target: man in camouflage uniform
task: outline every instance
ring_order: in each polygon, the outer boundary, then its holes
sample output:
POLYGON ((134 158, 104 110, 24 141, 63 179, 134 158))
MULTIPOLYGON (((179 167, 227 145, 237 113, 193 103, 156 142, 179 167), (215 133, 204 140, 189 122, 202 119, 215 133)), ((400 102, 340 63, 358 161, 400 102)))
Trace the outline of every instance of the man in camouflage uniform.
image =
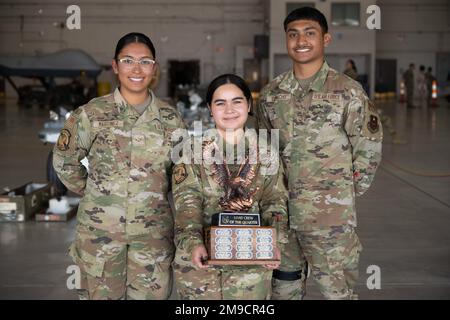
POLYGON ((173 236, 173 219, 167 197, 172 165, 170 155, 172 146, 171 137, 173 131, 184 126, 181 118, 175 109, 155 97, 151 90, 149 103, 141 114, 122 97, 118 88, 113 94, 94 99, 73 112, 67 121, 54 148, 54 167, 60 179, 70 190, 83 196, 78 208, 76 237, 69 253, 82 272, 80 298, 97 299, 165 299, 169 297, 172 285, 171 263, 174 255, 173 236), (85 156, 89 162, 88 172, 80 162, 85 156))
POLYGON ((407 103, 407 108, 414 108, 413 97, 414 99, 415 79, 415 66, 412 62, 409 66, 408 70, 404 73, 403 78, 405 85, 406 89, 407 103))
MULTIPOLYGON (((174 269, 176 286, 178 294, 181 299, 195 300, 199 299, 228 300, 261 300, 270 299, 272 271, 263 266, 251 265, 240 265, 210 266, 205 269, 200 269, 192 263, 191 256, 194 248, 205 243, 204 234, 204 227, 210 226, 212 215, 223 211, 219 203, 220 199, 226 194, 224 188, 218 184, 214 177, 214 170, 204 156, 202 165, 178 163, 174 168, 173 181, 173 192, 176 211, 175 226, 175 241, 177 249, 173 265, 174 269)), ((260 212, 262 226, 272 226, 276 228, 278 248, 287 242, 287 193, 283 181, 283 169, 278 162, 260 154, 260 160, 255 166, 255 174, 247 191, 252 195, 253 203, 251 208, 248 212, 260 212)), ((229 162, 228 167, 234 176, 237 172, 241 165, 237 158, 236 150, 233 165, 229 162)), ((218 134, 210 143, 203 144, 203 151, 221 138, 218 134)), ((220 148, 223 144, 218 143, 216 150, 233 150, 233 146, 220 148)), ((248 154, 248 144, 246 144, 248 154)))
MULTIPOLYGON (((377 111, 357 82, 329 67, 324 60, 324 49, 331 41, 325 17, 316 9, 304 7, 290 13, 284 22, 288 53, 293 61, 293 69, 278 76, 263 89, 257 115, 260 128, 280 129, 280 150, 288 180, 290 227, 294 234, 290 239, 292 243, 286 246, 285 255, 293 255, 291 250, 299 250, 300 257, 304 254, 320 291, 326 299, 354 299, 358 297, 353 291, 357 280, 359 255, 362 248, 355 231, 356 225, 355 196, 360 196, 369 188, 381 159, 382 129, 377 111)), ((277 277, 274 273, 273 290, 278 299, 287 299, 296 295, 298 283, 293 282, 289 287, 288 277, 277 277)), ((282 255, 281 274, 292 272, 296 265, 282 255)))

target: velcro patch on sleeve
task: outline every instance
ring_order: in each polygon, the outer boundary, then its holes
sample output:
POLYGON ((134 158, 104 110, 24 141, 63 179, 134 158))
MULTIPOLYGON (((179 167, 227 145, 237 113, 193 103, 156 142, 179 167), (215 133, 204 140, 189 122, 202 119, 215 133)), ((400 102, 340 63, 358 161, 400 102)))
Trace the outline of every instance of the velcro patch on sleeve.
POLYGON ((188 174, 184 163, 180 163, 182 164, 177 164, 174 168, 173 172, 174 180, 176 184, 180 184, 181 183, 187 178, 188 174))
POLYGON ((378 141, 382 138, 382 134, 381 121, 375 106, 369 101, 365 109, 364 121, 362 130, 363 135, 369 139, 378 141))

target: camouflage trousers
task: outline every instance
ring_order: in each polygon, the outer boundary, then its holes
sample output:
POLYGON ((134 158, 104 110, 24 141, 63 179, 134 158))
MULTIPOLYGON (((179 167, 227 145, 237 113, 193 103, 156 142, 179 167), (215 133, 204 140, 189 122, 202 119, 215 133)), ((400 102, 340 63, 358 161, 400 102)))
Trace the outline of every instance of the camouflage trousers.
POLYGON ((69 251, 70 256, 79 267, 81 272, 81 284, 78 292, 80 299, 137 299, 141 300, 148 299, 169 299, 172 287, 172 274, 171 265, 174 249, 171 241, 167 239, 156 239, 149 234, 133 236, 128 236, 122 233, 119 234, 97 229, 79 224, 77 228, 76 237, 69 251))
POLYGON ((346 225, 344 226, 331 227, 313 231, 305 232, 296 232, 297 237, 301 245, 302 250, 309 264, 315 282, 322 295, 327 299, 357 299, 358 297, 354 290, 358 277, 358 268, 359 258, 362 247, 354 228, 351 226, 346 225))
POLYGON ((266 300, 270 298, 272 271, 261 267, 230 266, 224 267, 211 267, 207 269, 198 270, 192 266, 174 264, 175 281, 178 295, 180 299, 187 300, 266 300))
POLYGON ((279 269, 275 271, 272 280, 272 300, 302 300, 306 293, 306 282, 308 265, 301 248, 295 232, 294 230, 289 230, 288 239, 288 243, 283 245, 280 249, 281 251, 281 264, 279 269))

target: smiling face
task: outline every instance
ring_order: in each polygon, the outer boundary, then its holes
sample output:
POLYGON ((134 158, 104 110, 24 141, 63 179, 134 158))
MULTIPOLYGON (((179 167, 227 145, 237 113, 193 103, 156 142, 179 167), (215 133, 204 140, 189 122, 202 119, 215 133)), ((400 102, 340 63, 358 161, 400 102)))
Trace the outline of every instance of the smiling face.
POLYGON ((120 59, 125 58, 130 58, 136 61, 143 59, 150 59, 155 60, 149 48, 145 44, 139 43, 130 43, 124 47, 118 55, 117 60, 112 60, 112 66, 114 71, 118 76, 121 94, 125 97, 135 94, 140 94, 145 93, 152 79, 155 68, 154 65, 148 66, 142 66, 136 63, 129 65, 119 62, 120 59))
POLYGON ((286 30, 286 42, 288 54, 293 61, 298 64, 307 64, 320 61, 322 63, 324 56, 324 49, 330 43, 331 37, 328 33, 324 35, 318 22, 311 20, 297 20, 289 23, 286 30))
POLYGON ((227 130, 232 130, 234 131, 243 129, 248 117, 248 114, 250 110, 250 106, 241 89, 233 84, 224 84, 216 89, 212 97, 211 108, 212 115, 216 124, 217 129, 224 137, 227 130))

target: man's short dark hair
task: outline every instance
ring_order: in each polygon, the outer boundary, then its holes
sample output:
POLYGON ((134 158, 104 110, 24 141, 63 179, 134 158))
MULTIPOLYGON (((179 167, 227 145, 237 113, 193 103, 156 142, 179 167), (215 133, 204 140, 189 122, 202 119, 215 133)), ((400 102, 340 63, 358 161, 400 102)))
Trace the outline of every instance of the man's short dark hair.
POLYGON ((318 10, 314 8, 310 7, 301 7, 291 11, 285 19, 283 25, 286 33, 288 24, 294 21, 301 20, 309 20, 316 21, 321 27, 323 34, 328 33, 328 26, 327 21, 324 15, 318 10))

